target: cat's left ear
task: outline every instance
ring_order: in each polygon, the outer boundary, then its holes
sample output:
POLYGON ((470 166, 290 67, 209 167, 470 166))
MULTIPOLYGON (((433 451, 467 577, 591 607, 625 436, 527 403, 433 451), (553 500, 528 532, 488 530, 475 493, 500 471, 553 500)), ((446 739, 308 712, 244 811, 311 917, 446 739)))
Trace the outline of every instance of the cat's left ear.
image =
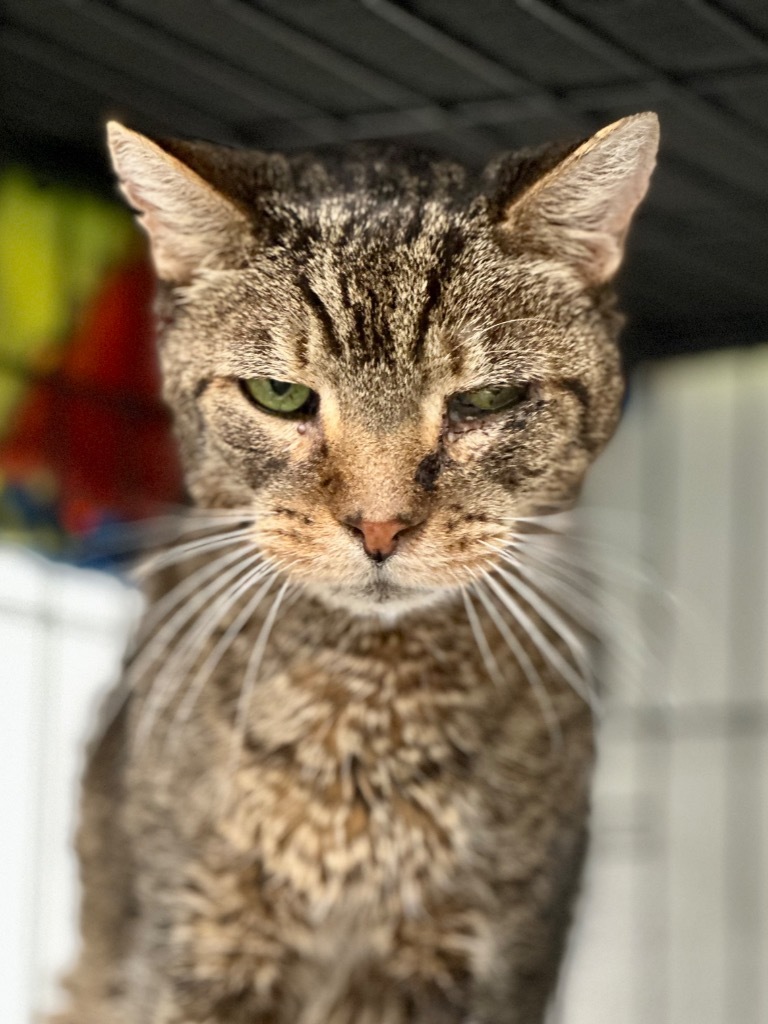
POLYGON ((216 266, 226 254, 236 250, 248 233, 249 223, 244 213, 228 198, 223 195, 192 169, 152 140, 113 121, 107 125, 108 140, 114 168, 120 182, 121 190, 131 207, 137 211, 139 222, 149 236, 153 261, 159 278, 174 285, 187 283, 195 271, 204 266, 216 266))
POLYGON ((580 145, 521 194, 513 199, 504 211, 499 229, 511 239, 518 238, 523 246, 557 256, 573 266, 591 285, 606 282, 616 273, 621 262, 626 237, 631 220, 648 187, 655 164, 659 138, 658 118, 653 112, 628 116, 608 126, 580 145))

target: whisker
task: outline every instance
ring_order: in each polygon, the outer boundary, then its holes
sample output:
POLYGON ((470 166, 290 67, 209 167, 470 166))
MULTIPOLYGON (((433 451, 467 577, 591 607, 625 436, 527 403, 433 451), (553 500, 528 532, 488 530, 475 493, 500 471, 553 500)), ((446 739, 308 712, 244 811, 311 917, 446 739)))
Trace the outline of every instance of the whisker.
POLYGON ((511 543, 511 547, 520 547, 541 552, 548 560, 557 561, 565 566, 579 570, 586 574, 619 582, 625 585, 650 590, 667 606, 674 606, 674 602, 659 574, 627 562, 628 555, 620 550, 595 539, 566 537, 569 544, 596 549, 602 553, 601 557, 564 549, 559 542, 552 543, 553 538, 543 534, 516 534, 511 543))
POLYGON ((129 523, 121 523, 108 528, 101 528, 94 534, 85 534, 80 541, 86 557, 123 556, 135 556, 148 548, 178 537, 185 532, 209 530, 235 522, 242 522, 247 519, 254 520, 252 509, 227 512, 213 510, 189 508, 182 512, 153 517, 129 523))
POLYGON ((656 667, 660 666, 659 654, 639 625, 635 624, 629 606, 623 605, 624 615, 618 614, 615 607, 616 595, 612 594, 612 602, 600 601, 595 592, 605 593, 605 587, 596 582, 590 590, 584 586, 585 580, 558 567, 553 567, 544 559, 534 558, 534 565, 527 565, 522 557, 516 567, 540 589, 553 594, 570 617, 604 646, 614 645, 618 639, 620 656, 625 663, 642 677, 649 664, 656 667))
MULTIPOLYGON (((514 541, 538 544, 548 547, 554 544, 560 557, 595 568, 596 559, 587 552, 594 550, 603 556, 612 569, 621 568, 625 575, 652 587, 660 587, 663 592, 667 592, 667 583, 655 569, 639 556, 631 554, 616 538, 598 537, 584 531, 575 520, 576 509, 533 516, 506 517, 501 520, 514 529, 514 541), (537 527, 535 531, 515 529, 522 524, 537 527), (561 544, 566 541, 567 551, 561 544)), ((615 510, 605 510, 602 518, 612 522, 621 521, 615 510)), ((594 524, 595 510, 588 510, 587 527, 594 524)), ((605 569, 601 564, 600 569, 605 573, 605 569)))
POLYGON ((225 588, 225 592, 220 591, 209 607, 205 608, 200 616, 183 635, 164 667, 168 673, 183 673, 199 648, 205 641, 222 617, 253 580, 261 579, 270 571, 267 566, 258 564, 262 561, 261 555, 258 551, 245 560, 229 578, 228 583, 233 583, 232 589, 225 588))
POLYGON ((623 628, 623 622, 611 609, 600 602, 596 596, 597 592, 604 593, 604 587, 596 580, 591 582, 587 574, 579 575, 548 561, 544 556, 528 551, 520 551, 519 556, 514 559, 514 565, 535 585, 540 589, 545 588, 556 589, 568 607, 568 614, 586 631, 597 638, 604 636, 601 620, 609 619, 619 628, 623 628))
MULTIPOLYGON (((549 545, 523 540, 519 534, 509 544, 527 561, 546 566, 550 572, 555 573, 581 593, 593 598, 595 589, 614 592, 617 586, 636 595, 649 596, 655 605, 670 615, 677 616, 679 612, 679 605, 675 595, 670 592, 665 582, 658 573, 648 573, 633 565, 623 565, 611 554, 610 561, 553 548, 549 545)), ((657 656, 649 645, 649 651, 655 660, 657 656)))
POLYGON ((504 605, 527 633, 540 652, 589 706, 595 711, 595 699, 591 689, 551 642, 518 602, 513 600, 510 594, 500 586, 491 573, 487 573, 485 579, 504 605))
MULTIPOLYGON (((568 648, 577 666, 588 680, 593 674, 593 669, 586 652, 584 643, 559 613, 556 607, 541 594, 512 573, 500 568, 498 572, 526 602, 550 627, 556 635, 560 636, 568 648)), ((505 551, 501 556, 507 563, 517 569, 519 565, 519 561, 510 557, 505 551)))
MULTIPOLYGON (((130 675, 137 679, 157 660, 157 652, 162 653, 167 647, 168 642, 176 635, 184 624, 218 591, 224 588, 243 568, 242 562, 232 567, 232 563, 242 559, 244 551, 249 551, 245 545, 233 552, 229 552, 219 563, 220 574, 211 582, 200 590, 168 619, 148 641, 128 668, 130 675), (222 574, 220 569, 231 567, 222 574)), ((260 554, 256 553, 253 558, 261 558, 260 554)))
POLYGON ((494 624, 515 658, 532 690, 541 710, 550 738, 553 749, 561 749, 563 741, 562 730, 551 698, 536 667, 519 639, 508 626, 481 585, 483 581, 478 581, 473 585, 476 593, 494 624))
POLYGON ((557 327, 556 322, 548 318, 536 316, 526 317, 514 318, 500 321, 484 327, 479 328, 480 333, 475 337, 481 338, 494 329, 503 326, 515 323, 533 322, 544 323, 557 327))
POLYGON ((487 640, 480 621, 472 603, 467 589, 463 588, 461 593, 471 630, 489 676, 497 686, 503 686, 504 678, 487 640))
POLYGON ((596 570, 571 564, 544 550, 538 549, 536 545, 522 545, 513 540, 507 550, 514 550, 523 561, 538 569, 540 567, 568 584, 580 595, 587 597, 591 596, 596 588, 605 585, 599 581, 599 574, 596 570))
POLYGON ((142 622, 142 633, 146 633, 152 630, 170 611, 184 600, 204 582, 232 561, 233 552, 228 552, 197 568, 190 575, 185 576, 149 608, 142 622))
MULTIPOLYGON (((253 615, 273 584, 277 574, 273 573, 244 606, 227 628, 208 656, 192 677, 188 685, 187 691, 175 714, 168 733, 174 728, 186 723, 205 685, 226 652, 249 620, 253 615)), ((255 569, 232 595, 227 607, 222 613, 221 618, 243 592, 263 578, 255 569)))
POLYGON ((258 635, 246 668, 235 717, 235 727, 230 776, 234 775, 244 742, 247 725, 247 717, 266 646, 282 602, 290 584, 287 579, 282 584, 275 597, 258 635))
POLYGON ((185 560, 196 554, 215 549, 235 543, 244 537, 251 535, 251 527, 238 530, 222 532, 211 537, 188 541, 152 557, 137 567, 135 573, 138 577, 142 578, 157 572, 166 567, 185 560))
POLYGON ((241 572, 246 575, 238 580, 232 591, 218 597, 199 619, 193 622, 177 643, 170 657, 163 667, 162 675, 155 678, 146 699, 136 731, 136 742, 139 750, 149 738, 160 715, 170 704, 184 682, 184 671, 200 647, 211 634, 217 623, 247 586, 262 576, 266 570, 262 567, 251 568, 261 557, 257 553, 225 575, 223 580, 216 580, 212 593, 226 589, 232 579, 236 579, 241 572))

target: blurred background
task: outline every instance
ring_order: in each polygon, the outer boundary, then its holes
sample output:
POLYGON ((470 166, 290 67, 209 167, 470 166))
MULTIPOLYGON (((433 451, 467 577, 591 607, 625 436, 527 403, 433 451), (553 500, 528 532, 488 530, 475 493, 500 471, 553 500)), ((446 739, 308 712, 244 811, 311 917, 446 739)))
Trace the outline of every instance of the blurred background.
POLYGON ((399 0, 0 0, 0 778, 0 878, 0 1021, 21 1024, 56 1002, 56 978, 75 951, 76 880, 69 846, 83 746, 98 697, 114 678, 140 599, 108 557, 83 567, 81 536, 112 538, 119 527, 180 499, 180 481, 157 381, 148 308, 152 287, 142 240, 115 196, 103 146, 103 122, 112 115, 149 134, 200 137, 235 145, 288 149, 376 137, 423 145, 477 165, 503 149, 585 135, 627 113, 654 108, 662 117, 662 152, 650 195, 638 218, 619 285, 629 320, 623 341, 630 393, 620 433, 595 470, 585 501, 585 528, 607 551, 605 614, 620 623, 603 665, 608 687, 596 784, 594 838, 580 915, 553 1020, 560 1024, 760 1024, 768 1019, 768 128, 768 8, 762 0, 399 0), (630 638, 638 629, 647 639, 645 657, 630 638))

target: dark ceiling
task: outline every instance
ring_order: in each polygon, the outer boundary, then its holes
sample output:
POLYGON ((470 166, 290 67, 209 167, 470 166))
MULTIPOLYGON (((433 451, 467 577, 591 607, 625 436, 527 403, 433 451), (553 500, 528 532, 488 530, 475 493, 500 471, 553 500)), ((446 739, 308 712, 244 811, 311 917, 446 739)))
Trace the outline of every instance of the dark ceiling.
POLYGON ((552 139, 582 136, 626 113, 652 108, 661 115, 663 147, 650 199, 639 217, 621 287, 631 317, 625 340, 629 361, 709 347, 768 340, 768 3, 764 0, 481 0, 155 0, 0 0, 0 141, 5 156, 109 187, 101 131, 106 116, 116 116, 146 132, 197 137, 267 148, 292 148, 353 139, 385 137, 427 146, 478 164, 501 150, 552 139))

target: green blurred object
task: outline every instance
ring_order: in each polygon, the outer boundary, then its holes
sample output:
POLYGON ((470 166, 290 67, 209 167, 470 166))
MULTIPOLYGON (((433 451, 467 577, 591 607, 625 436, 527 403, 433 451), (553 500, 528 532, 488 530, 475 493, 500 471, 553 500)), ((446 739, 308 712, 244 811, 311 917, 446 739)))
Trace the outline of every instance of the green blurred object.
POLYGON ((78 315, 95 291, 106 269, 120 262, 135 245, 135 232, 130 215, 117 205, 64 186, 40 186, 27 171, 14 167, 0 176, 0 432, 4 431, 9 417, 22 398, 27 385, 25 375, 43 372, 55 365, 60 348, 66 344, 78 315))

